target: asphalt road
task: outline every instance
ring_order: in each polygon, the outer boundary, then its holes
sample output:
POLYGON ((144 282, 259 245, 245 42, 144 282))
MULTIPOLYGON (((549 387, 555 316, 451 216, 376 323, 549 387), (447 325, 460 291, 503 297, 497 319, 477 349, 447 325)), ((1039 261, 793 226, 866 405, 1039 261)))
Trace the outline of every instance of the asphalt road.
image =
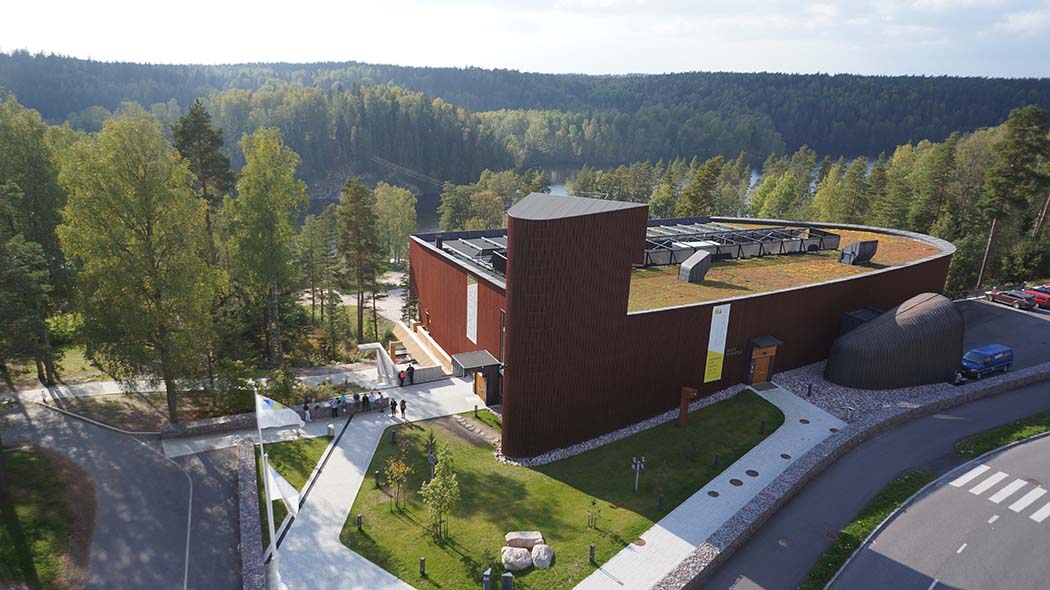
POLYGON ((976 468, 950 474, 938 483, 938 487, 902 511, 861 551, 836 583, 835 588, 855 590, 897 589, 940 590, 955 588, 974 590, 1005 588, 1013 590, 1045 589, 1050 579, 1050 560, 1046 559, 1050 545, 1050 499, 1044 486, 1050 479, 1050 464, 1045 459, 1050 449, 1050 438, 1042 438, 1005 451, 985 461, 976 468))
POLYGON ((954 442, 961 438, 1043 411, 1050 410, 1050 383, 1042 383, 968 404, 909 422, 866 441, 831 466, 809 484, 764 525, 754 537, 722 566, 703 588, 725 590, 792 590, 801 581, 835 536, 883 487, 905 469, 913 467, 926 467, 942 474, 965 462, 953 450, 954 442))
POLYGON ((986 344, 995 343, 1011 346, 1015 353, 1014 369, 1024 368, 1050 360, 1050 310, 1038 309, 1028 311, 1016 310, 1004 305, 980 300, 956 302, 964 318, 966 328, 965 345, 967 349, 986 344))
MULTIPOLYGON (((103 590, 180 590, 184 587, 189 483, 180 466, 131 437, 100 428, 32 404, 5 415, 4 442, 24 441, 50 448, 83 466, 96 482, 96 515, 87 588, 103 590)), ((181 464, 193 477, 194 499, 188 588, 202 590, 238 588, 240 583, 236 533, 237 513, 230 453, 218 452, 183 459, 181 464)))

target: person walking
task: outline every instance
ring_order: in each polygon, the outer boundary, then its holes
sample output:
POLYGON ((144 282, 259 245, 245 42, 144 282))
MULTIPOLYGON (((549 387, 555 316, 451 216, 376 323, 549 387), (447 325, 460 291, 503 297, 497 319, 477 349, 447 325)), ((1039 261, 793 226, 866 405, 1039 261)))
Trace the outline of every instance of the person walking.
POLYGON ((303 409, 304 417, 305 422, 312 422, 311 414, 310 411, 308 403, 304 403, 303 405, 303 409))
POLYGON ((404 371, 403 369, 399 371, 398 376, 399 382, 399 386, 404 386, 404 382, 406 374, 405 369, 404 371))
POLYGON ((338 418, 338 407, 336 399, 332 398, 331 402, 330 400, 331 416, 333 418, 338 418))
POLYGON ((390 414, 392 418, 396 418, 397 407, 397 403, 395 399, 391 397, 390 402, 390 414))
POLYGON ((404 420, 406 416, 406 410, 407 404, 405 399, 403 398, 400 402, 400 408, 402 419, 404 420))
POLYGON ((414 365, 410 364, 406 370, 406 375, 408 379, 410 385, 414 385, 414 377, 415 369, 414 365))

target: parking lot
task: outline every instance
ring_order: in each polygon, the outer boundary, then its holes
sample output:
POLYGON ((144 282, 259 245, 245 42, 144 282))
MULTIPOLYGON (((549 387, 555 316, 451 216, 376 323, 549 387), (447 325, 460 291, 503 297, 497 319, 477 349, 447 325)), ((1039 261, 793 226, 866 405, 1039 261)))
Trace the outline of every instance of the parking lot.
POLYGON ((967 349, 987 344, 997 343, 1012 347, 1015 353, 1014 369, 1020 369, 1050 360, 1050 310, 1038 309, 1027 311, 1014 309, 1005 305, 981 300, 968 300, 955 303, 965 318, 965 348, 967 349))

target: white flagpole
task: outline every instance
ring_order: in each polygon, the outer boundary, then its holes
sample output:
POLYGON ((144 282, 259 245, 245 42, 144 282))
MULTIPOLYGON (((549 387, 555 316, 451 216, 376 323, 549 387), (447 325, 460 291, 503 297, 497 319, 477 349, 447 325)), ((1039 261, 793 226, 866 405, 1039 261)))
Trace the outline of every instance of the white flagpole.
POLYGON ((260 445, 260 455, 262 459, 262 465, 265 501, 269 528, 269 536, 271 545, 273 549, 273 568, 277 582, 276 587, 280 589, 279 559, 272 504, 270 497, 269 481, 270 479, 268 457, 264 449, 264 445, 260 419, 259 421, 260 413, 259 398, 256 385, 255 389, 255 402, 257 418, 257 427, 260 445))

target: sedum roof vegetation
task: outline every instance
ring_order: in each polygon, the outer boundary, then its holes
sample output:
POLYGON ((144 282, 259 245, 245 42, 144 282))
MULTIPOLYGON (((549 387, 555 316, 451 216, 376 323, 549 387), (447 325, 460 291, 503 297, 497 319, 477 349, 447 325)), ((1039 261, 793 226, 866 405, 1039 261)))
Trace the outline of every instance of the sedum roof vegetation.
POLYGON ((628 308, 629 312, 650 310, 706 302, 803 286, 863 274, 929 257, 940 252, 936 246, 906 237, 871 232, 848 230, 831 230, 841 236, 840 248, 861 240, 878 240, 878 251, 870 263, 859 267, 838 263, 839 251, 762 257, 743 260, 738 259, 716 262, 701 283, 693 284, 678 280, 679 265, 656 266, 632 270, 628 308))

